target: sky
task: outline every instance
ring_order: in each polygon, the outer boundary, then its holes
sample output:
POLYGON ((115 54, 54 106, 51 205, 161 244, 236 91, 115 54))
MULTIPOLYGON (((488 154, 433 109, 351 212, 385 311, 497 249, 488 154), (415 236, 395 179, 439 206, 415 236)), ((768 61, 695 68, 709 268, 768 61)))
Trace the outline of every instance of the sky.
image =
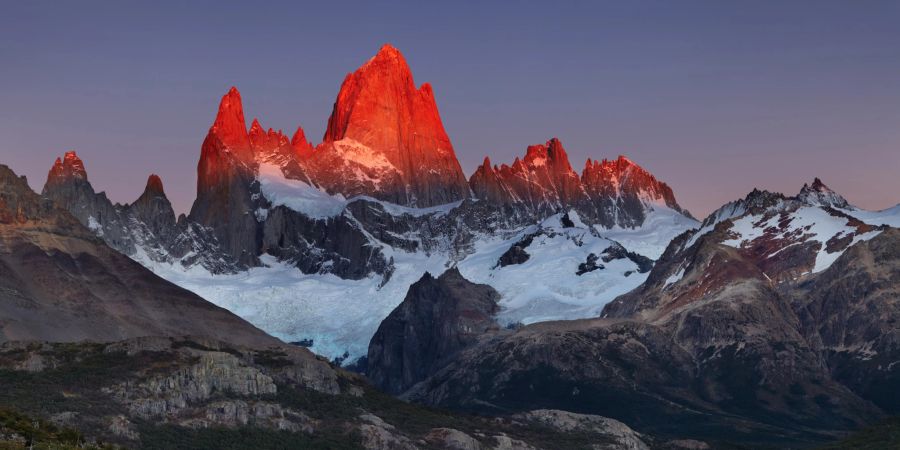
POLYGON ((342 79, 389 42, 403 51, 418 84, 431 82, 442 118, 467 177, 487 154, 496 163, 510 162, 530 145, 559 137, 579 173, 586 159, 614 158, 623 153, 673 187, 679 203, 700 217, 756 188, 794 194, 815 176, 864 209, 882 209, 900 203, 900 2, 893 1, 682 1, 576 2, 480 1, 428 2, 120 2, 17 2, 4 4, 0 30, 0 161, 26 177, 38 192, 54 159, 73 149, 84 159, 91 184, 117 202, 131 202, 142 193, 148 173, 159 173, 177 212, 187 212, 194 198, 199 150, 222 96, 233 84, 241 90, 248 122, 258 116, 263 126, 292 132, 301 124, 314 143, 321 139, 342 79))

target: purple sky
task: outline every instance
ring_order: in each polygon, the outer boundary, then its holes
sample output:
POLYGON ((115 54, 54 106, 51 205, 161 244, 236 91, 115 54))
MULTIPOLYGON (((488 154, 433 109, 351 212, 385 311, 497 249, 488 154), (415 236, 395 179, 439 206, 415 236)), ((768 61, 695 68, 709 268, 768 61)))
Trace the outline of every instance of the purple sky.
POLYGON ((54 158, 73 148, 83 157, 92 183, 116 201, 129 202, 138 197, 150 172, 159 173, 178 212, 187 211, 194 197, 199 147, 214 117, 218 100, 232 84, 241 90, 248 120, 257 115, 265 127, 283 128, 290 134, 300 123, 314 141, 321 137, 342 79, 371 56, 388 41, 404 52, 418 83, 432 83, 444 123, 468 176, 486 153, 496 162, 510 162, 528 146, 558 135, 579 173, 586 158, 612 158, 624 153, 671 185, 679 202, 700 217, 756 187, 793 194, 815 175, 859 206, 877 210, 900 202, 900 5, 897 1, 738 1, 572 2, 563 7, 545 2, 391 2, 229 3, 217 1, 161 2, 20 2, 5 4, 0 22, 0 162, 25 175, 39 191, 54 158))

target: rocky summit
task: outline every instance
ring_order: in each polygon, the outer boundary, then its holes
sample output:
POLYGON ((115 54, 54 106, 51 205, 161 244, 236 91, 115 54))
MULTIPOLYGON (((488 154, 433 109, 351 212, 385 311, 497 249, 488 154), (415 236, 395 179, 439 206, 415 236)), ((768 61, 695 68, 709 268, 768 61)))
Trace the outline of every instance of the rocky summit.
POLYGON ((458 201, 469 196, 469 188, 439 114, 431 85, 426 83, 417 88, 406 60, 396 48, 386 43, 376 55, 356 71, 347 75, 338 94, 322 145, 318 146, 311 160, 317 179, 329 192, 342 194, 348 197, 364 194, 406 206, 428 207, 458 201))

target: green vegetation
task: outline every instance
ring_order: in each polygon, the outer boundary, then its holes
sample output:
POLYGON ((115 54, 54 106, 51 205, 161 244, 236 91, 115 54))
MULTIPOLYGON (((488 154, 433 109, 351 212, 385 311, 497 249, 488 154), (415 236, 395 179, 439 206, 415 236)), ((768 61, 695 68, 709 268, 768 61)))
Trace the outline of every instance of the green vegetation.
POLYGON ((42 450, 107 449, 113 449, 117 447, 106 445, 88 443, 80 432, 70 428, 60 428, 49 422, 35 419, 10 409, 0 408, 0 450, 20 450, 32 448, 42 450))
POLYGON ((179 449, 192 450, 218 450, 259 449, 288 450, 292 449, 329 450, 357 449, 359 446, 357 437, 349 433, 324 435, 317 432, 314 436, 289 432, 247 427, 232 429, 225 428, 187 429, 169 425, 145 425, 138 428, 141 435, 141 448, 167 450, 179 449))
MULTIPOLYGON (((139 443, 111 434, 107 418, 118 415, 129 415, 126 407, 111 397, 105 388, 124 382, 138 382, 149 375, 164 374, 193 363, 192 357, 177 353, 145 351, 132 355, 121 352, 105 353, 106 347, 92 344, 61 344, 9 350, 0 354, 0 404, 13 407, 23 414, 7 413, 12 431, 0 433, 0 450, 23 448, 34 435, 35 448, 69 449, 86 443, 83 435, 130 447, 170 449, 210 449, 265 448, 341 449, 358 448, 361 437, 357 429, 363 413, 374 414, 396 428, 395 432, 421 444, 421 439, 434 428, 454 428, 477 438, 487 445, 493 444, 491 436, 503 433, 541 448, 568 449, 586 448, 602 439, 592 433, 563 433, 539 425, 525 424, 506 419, 450 412, 404 402, 374 389, 357 375, 342 372, 339 380, 343 394, 332 395, 281 383, 275 396, 265 399, 307 415, 316 422, 314 434, 253 427, 194 429, 130 418, 140 437, 139 443), (55 429, 49 422, 39 422, 36 427, 28 417, 49 417, 62 412, 77 412, 74 422, 80 431, 55 429), (45 369, 35 372, 10 369, 37 357, 45 369), (17 437, 3 441, 3 435, 17 437)), ((254 362, 258 367, 278 369, 291 363, 283 352, 265 350, 252 352, 254 362)), ((201 350, 213 350, 193 341, 180 341, 175 346, 201 350)), ((229 398, 228 393, 217 393, 208 402, 229 398)))
MULTIPOLYGON (((303 411, 315 419, 322 421, 320 426, 328 428, 331 423, 331 432, 341 433, 339 423, 359 422, 358 416, 364 411, 376 415, 409 437, 422 437, 434 428, 454 428, 473 436, 480 434, 491 436, 504 433, 541 448, 551 448, 560 450, 588 448, 592 445, 605 441, 593 433, 562 432, 539 425, 514 423, 510 420, 450 412, 402 401, 366 385, 362 385, 363 395, 358 397, 347 394, 336 396, 280 385, 277 400, 283 405, 303 411)), ((351 381, 346 378, 342 380, 342 391, 347 391, 351 381)))

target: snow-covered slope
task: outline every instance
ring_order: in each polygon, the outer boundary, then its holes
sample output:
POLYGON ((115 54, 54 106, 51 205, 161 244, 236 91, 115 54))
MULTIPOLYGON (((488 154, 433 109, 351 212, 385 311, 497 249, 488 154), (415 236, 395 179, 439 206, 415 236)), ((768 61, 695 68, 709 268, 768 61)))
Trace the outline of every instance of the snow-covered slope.
POLYGON ((700 228, 680 246, 685 250, 705 236, 714 235, 718 243, 738 249, 745 256, 758 261, 766 276, 778 282, 792 281, 804 276, 823 272, 848 248, 855 243, 875 237, 887 226, 898 224, 898 208, 877 212, 869 212, 852 206, 841 196, 828 188, 818 178, 811 184, 805 184, 798 195, 791 197, 765 191, 754 190, 743 199, 726 204, 706 218, 700 228))
POLYGON ((414 253, 398 252, 394 254, 397 275, 381 287, 381 277, 373 276, 360 280, 346 280, 331 274, 304 274, 291 265, 277 261, 273 256, 263 256, 264 267, 256 267, 238 274, 215 275, 198 266, 186 269, 180 265, 140 261, 160 276, 199 295, 210 302, 227 309, 267 332, 287 342, 305 342, 314 352, 330 358, 346 357, 348 363, 366 354, 368 343, 380 323, 403 299, 409 286, 420 278, 426 272, 443 273, 446 259, 414 253))
MULTIPOLYGON (((573 210, 565 216, 572 221, 567 228, 561 221, 564 215, 556 214, 538 224, 522 228, 511 234, 478 233, 467 254, 460 257, 447 252, 408 251, 390 246, 371 237, 393 263, 393 271, 387 282, 377 274, 358 280, 343 279, 331 273, 304 274, 294 266, 269 255, 262 255, 264 266, 233 274, 213 274, 199 266, 185 267, 177 262, 159 262, 139 252, 133 257, 159 275, 238 315, 284 341, 311 343, 312 350, 324 356, 352 361, 365 355, 369 340, 382 320, 402 301, 409 287, 427 271, 436 276, 455 263, 465 277, 475 282, 489 284, 501 293, 499 321, 504 324, 593 317, 613 298, 638 286, 646 277, 646 269, 630 258, 646 264, 642 255, 659 255, 664 247, 663 236, 678 234, 698 224, 690 220, 676 220, 666 211, 660 210, 644 229, 624 230, 594 229, 581 222, 573 210), (527 236, 534 236, 524 250, 531 256, 521 264, 499 265, 500 257, 527 236), (601 231, 634 243, 644 241, 630 257, 627 248, 604 236, 601 231), (596 257, 592 270, 577 274, 593 253, 596 257)), ((261 177, 262 191, 275 204, 292 205, 310 214, 319 213, 352 202, 329 196, 305 184, 290 190, 293 182, 270 174, 261 177), (295 203, 299 197, 313 199, 312 203, 295 203)), ((412 211, 433 218, 440 218, 456 205, 412 211)), ((379 202, 389 213, 399 215, 410 214, 409 208, 379 202)))
POLYGON ((856 208, 851 208, 845 209, 844 211, 868 224, 877 226, 882 225, 886 225, 897 228, 900 228, 900 204, 893 207, 879 211, 869 211, 856 208))
MULTIPOLYGON (((474 253, 458 263, 459 271, 470 281, 491 285, 501 294, 499 320, 501 324, 520 323, 526 324, 541 321, 595 317, 606 303, 641 284, 646 278, 647 267, 643 267, 623 254, 616 254, 615 250, 622 247, 579 221, 574 211, 569 211, 574 226, 566 227, 561 223, 561 214, 555 214, 538 225, 524 229, 510 239, 486 239, 478 242, 474 253), (502 265, 497 263, 511 247, 530 237, 522 248, 529 256, 523 263, 502 265), (593 270, 586 271, 590 266, 590 259, 594 260, 593 270)), ((647 249, 651 253, 662 253, 660 249, 647 249)), ((654 231, 644 230, 649 235, 654 231)))

